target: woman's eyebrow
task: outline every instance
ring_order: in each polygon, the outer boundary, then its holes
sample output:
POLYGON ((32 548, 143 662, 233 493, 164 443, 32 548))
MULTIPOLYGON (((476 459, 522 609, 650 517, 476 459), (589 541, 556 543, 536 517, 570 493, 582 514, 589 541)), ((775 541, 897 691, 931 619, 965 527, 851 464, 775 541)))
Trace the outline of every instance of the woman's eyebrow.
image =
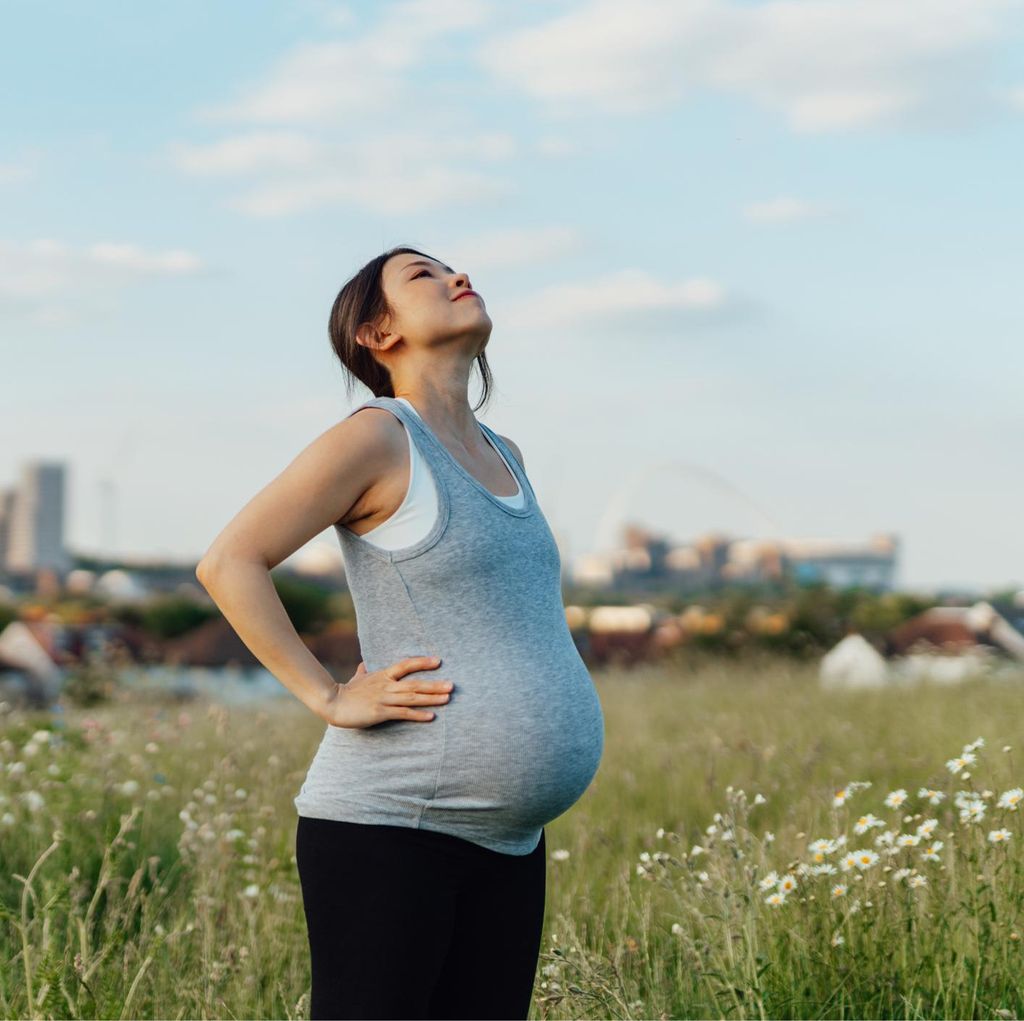
MULTIPOLYGON (((419 265, 426 266, 431 269, 436 264, 422 260, 416 260, 407 264, 403 269, 408 269, 419 265)), ((447 266, 442 264, 442 268, 449 273, 454 273, 454 270, 447 266)))

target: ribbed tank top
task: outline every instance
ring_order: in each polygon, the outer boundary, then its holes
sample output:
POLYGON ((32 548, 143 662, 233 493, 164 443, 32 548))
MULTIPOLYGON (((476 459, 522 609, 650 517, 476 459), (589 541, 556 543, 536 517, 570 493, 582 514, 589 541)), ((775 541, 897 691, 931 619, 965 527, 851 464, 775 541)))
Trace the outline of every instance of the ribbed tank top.
POLYGON ((422 419, 393 397, 375 397, 348 414, 373 406, 391 411, 412 432, 433 474, 438 494, 438 514, 428 534, 406 547, 386 551, 336 524, 355 610, 361 654, 367 671, 378 670, 408 656, 437 655, 441 666, 405 676, 450 680, 454 686, 448 702, 430 706, 433 721, 387 720, 365 729, 328 725, 294 803, 299 816, 404 826, 452 834, 497 851, 523 856, 537 847, 543 827, 573 806, 593 781, 604 751, 604 719, 596 688, 569 632, 561 592, 561 562, 558 548, 522 465, 497 433, 479 423, 514 472, 526 499, 522 508, 505 503, 465 469, 422 419))

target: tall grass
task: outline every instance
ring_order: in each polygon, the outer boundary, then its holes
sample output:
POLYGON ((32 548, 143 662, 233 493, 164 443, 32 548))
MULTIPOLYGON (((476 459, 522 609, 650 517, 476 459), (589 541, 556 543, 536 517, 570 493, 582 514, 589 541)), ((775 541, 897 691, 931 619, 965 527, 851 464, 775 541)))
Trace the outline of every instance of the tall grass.
MULTIPOLYGON (((598 777, 576 807, 548 826, 548 901, 532 1016, 550 1018, 1019 1017, 1022 1011, 1022 832, 1013 793, 1021 784, 1024 680, 863 693, 822 692, 812 666, 708 660, 686 667, 661 666, 594 674, 606 713, 606 753, 598 777), (977 761, 949 765, 965 753, 977 761)), ((323 726, 296 702, 269 711, 194 704, 186 708, 125 703, 84 713, 0 716, 0 934, 0 1011, 4 1017, 307 1017, 308 955, 294 855, 295 796, 323 726)))

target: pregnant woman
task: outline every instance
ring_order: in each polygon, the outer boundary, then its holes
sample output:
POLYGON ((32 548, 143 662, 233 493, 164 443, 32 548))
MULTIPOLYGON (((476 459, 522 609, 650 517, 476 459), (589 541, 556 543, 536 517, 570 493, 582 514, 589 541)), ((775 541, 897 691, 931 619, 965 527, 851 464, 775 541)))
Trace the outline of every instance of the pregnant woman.
POLYGON ((271 672, 327 725, 297 797, 296 857, 310 947, 313 1018, 528 1018, 539 952, 546 891, 545 825, 569 809, 587 789, 598 769, 604 746, 604 720, 596 690, 568 629, 562 601, 560 556, 515 444, 477 420, 468 400, 469 377, 476 362, 487 398, 491 378, 484 353, 493 326, 483 300, 463 274, 411 247, 397 247, 374 258, 343 286, 330 313, 329 334, 350 386, 358 379, 375 395, 317 438, 228 524, 196 571, 236 631, 271 672), (355 610, 362 661, 348 683, 337 684, 296 634, 269 578, 269 570, 329 526, 339 538, 355 610))

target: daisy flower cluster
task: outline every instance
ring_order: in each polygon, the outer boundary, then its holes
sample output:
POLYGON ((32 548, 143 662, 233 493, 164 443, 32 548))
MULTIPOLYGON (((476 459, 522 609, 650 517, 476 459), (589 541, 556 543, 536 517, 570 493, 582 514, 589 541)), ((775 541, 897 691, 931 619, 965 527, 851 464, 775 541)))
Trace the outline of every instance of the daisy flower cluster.
MULTIPOLYGON (((699 891, 728 886, 728 861, 743 862, 742 870, 765 905, 780 910, 795 896, 801 902, 820 900, 845 903, 848 914, 873 905, 871 900, 850 893, 900 885, 910 891, 926 891, 953 862, 956 830, 946 828, 946 840, 939 837, 940 815, 955 827, 949 801, 957 810, 966 841, 988 829, 983 844, 1008 846, 1015 834, 1008 825, 1015 819, 1018 835, 1024 789, 1015 786, 1000 793, 971 786, 954 791, 922 786, 913 794, 903 787, 888 791, 875 810, 853 816, 851 802, 874 785, 869 781, 853 780, 831 793, 830 805, 835 829, 850 831, 815 838, 806 844, 806 853, 781 868, 769 868, 764 849, 775 839, 770 831, 758 838, 746 825, 749 808, 767 801, 760 793, 749 804, 744 791, 727 788, 729 811, 715 814, 702 839, 688 850, 641 852, 636 868, 637 876, 651 880, 664 880, 669 866, 682 866, 699 891), (999 825, 990 829, 989 813, 1000 812, 999 825), (816 880, 826 877, 823 891, 816 880)), ((946 763, 947 771, 961 781, 968 781, 985 739, 979 737, 946 763)), ((681 844, 679 836, 659 828, 656 837, 681 844)))

